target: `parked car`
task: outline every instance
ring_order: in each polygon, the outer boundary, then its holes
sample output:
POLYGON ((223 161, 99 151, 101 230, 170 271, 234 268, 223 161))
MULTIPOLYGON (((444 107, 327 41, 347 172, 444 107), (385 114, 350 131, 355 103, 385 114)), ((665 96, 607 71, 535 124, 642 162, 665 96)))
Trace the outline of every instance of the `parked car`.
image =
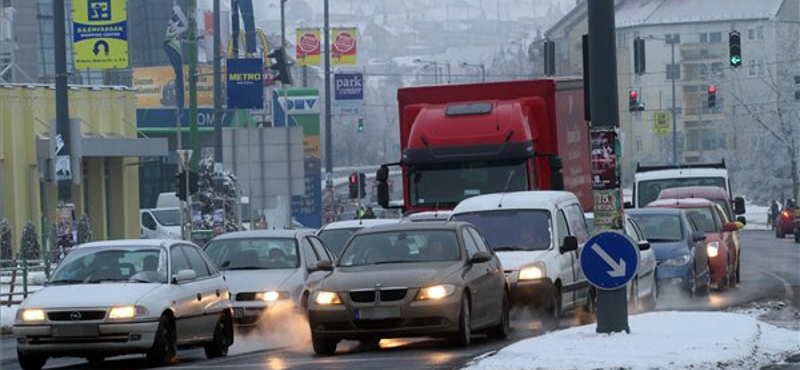
POLYGON ((660 291, 663 287, 674 286, 680 287, 693 295, 700 294, 708 292, 711 277, 709 267, 705 233, 696 227, 682 208, 650 208, 630 209, 625 212, 637 222, 654 251, 657 262, 656 274, 660 291))
POLYGON ((340 255, 348 239, 357 231, 361 229, 373 226, 398 223, 398 219, 362 219, 360 220, 349 220, 332 222, 325 225, 317 231, 317 235, 325 244, 335 257, 340 255))
POLYGON ((325 274, 316 270, 319 261, 332 261, 334 257, 327 249, 322 241, 309 230, 258 230, 227 233, 214 238, 205 247, 205 251, 216 266, 224 272, 231 290, 233 309, 233 318, 236 325, 244 327, 257 325, 265 311, 282 303, 288 303, 295 308, 305 308, 310 290, 325 274))
POLYGON ((491 251, 478 231, 471 225, 459 222, 437 223, 424 223, 420 222, 377 226, 357 231, 349 241, 335 267, 319 265, 321 269, 333 271, 321 281, 310 300, 308 313, 314 351, 321 355, 333 355, 340 340, 349 339, 376 344, 382 338, 430 336, 447 338, 454 345, 465 346, 469 344, 473 332, 484 331, 494 338, 505 338, 509 332, 508 293, 500 261, 491 251))
POLYGON ((740 266, 738 245, 733 234, 743 226, 735 222, 729 222, 722 208, 714 202, 704 199, 694 198, 692 199, 663 199, 650 203, 647 207, 657 207, 680 208, 685 210, 688 217, 694 222, 698 229, 703 231, 707 237, 706 246, 711 274, 711 281, 721 289, 736 287, 740 266))
POLYGON ((405 215, 401 218, 401 222, 444 222, 448 221, 453 211, 447 210, 439 210, 437 211, 426 211, 410 213, 405 215))
POLYGON ((542 315, 543 325, 549 329, 557 327, 564 312, 568 309, 586 307, 591 311, 594 301, 593 292, 581 269, 577 252, 579 248, 589 237, 585 220, 578 198, 572 193, 560 191, 525 191, 517 192, 480 195, 463 200, 453 210, 452 220, 469 222, 476 226, 486 238, 491 248, 496 252, 502 263, 511 289, 511 304, 539 311, 542 315))
POLYGON ((174 207, 163 208, 147 209, 140 210, 140 230, 142 238, 153 239, 181 239, 180 208, 174 207))
POLYGON ((175 356, 177 346, 203 346, 208 358, 225 356, 234 339, 228 288, 222 275, 196 245, 180 240, 122 240, 84 244, 73 249, 60 264, 44 287, 24 300, 19 308, 13 328, 16 339, 19 364, 24 370, 41 369, 50 357, 84 357, 97 366, 107 357, 124 354, 144 353, 152 366, 168 366, 175 356))

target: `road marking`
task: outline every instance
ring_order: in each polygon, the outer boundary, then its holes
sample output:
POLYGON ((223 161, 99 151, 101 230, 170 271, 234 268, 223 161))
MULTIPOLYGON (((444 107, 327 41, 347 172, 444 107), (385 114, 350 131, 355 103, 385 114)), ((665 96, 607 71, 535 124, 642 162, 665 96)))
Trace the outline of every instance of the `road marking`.
POLYGON ((608 271, 609 276, 614 277, 621 277, 625 276, 626 268, 626 261, 622 257, 618 263, 611 258, 598 244, 594 243, 592 246, 592 250, 600 256, 612 269, 611 271, 608 271))
POLYGON ((778 280, 782 284, 785 291, 785 295, 789 302, 793 302, 793 292, 791 284, 789 281, 776 274, 772 272, 767 270, 759 269, 763 273, 772 277, 778 280))

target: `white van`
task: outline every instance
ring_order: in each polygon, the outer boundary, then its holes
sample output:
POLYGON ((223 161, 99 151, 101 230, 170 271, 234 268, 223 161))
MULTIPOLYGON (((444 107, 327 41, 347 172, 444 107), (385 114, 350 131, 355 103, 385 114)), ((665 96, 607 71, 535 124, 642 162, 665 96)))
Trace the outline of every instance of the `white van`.
POLYGON ((165 208, 145 209, 140 211, 140 229, 142 238, 153 239, 181 239, 180 220, 180 208, 174 207, 167 207, 165 208))
MULTIPOLYGON (((249 197, 243 195, 240 199, 241 206, 240 213, 240 217, 242 224, 243 230, 252 230, 252 210, 251 210, 249 197)), ((156 208, 178 208, 181 206, 179 198, 176 196, 176 192, 161 192, 157 199, 156 208)))
POLYGON ((578 199, 573 193, 560 191, 525 191, 521 192, 490 194, 465 199, 455 207, 451 219, 469 222, 475 225, 498 256, 503 266, 511 291, 511 305, 528 307, 540 311, 543 325, 548 329, 557 328, 564 311, 575 308, 586 307, 591 310, 594 302, 593 292, 580 267, 578 250, 589 238, 584 214, 578 199))

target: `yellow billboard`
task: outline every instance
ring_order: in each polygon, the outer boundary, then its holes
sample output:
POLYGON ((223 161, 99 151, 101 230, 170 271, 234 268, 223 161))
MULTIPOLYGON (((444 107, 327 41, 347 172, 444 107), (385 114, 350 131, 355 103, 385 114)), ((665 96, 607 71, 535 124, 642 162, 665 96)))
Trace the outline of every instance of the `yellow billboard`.
POLYGON ((319 65, 321 61, 321 33, 319 29, 298 29, 296 33, 296 65, 319 65))
POLYGON ((657 112, 659 111, 653 113, 653 130, 654 134, 659 135, 666 135, 672 132, 670 122, 671 116, 669 112, 657 112))
POLYGON ((73 30, 74 67, 79 70, 90 69, 123 69, 128 68, 128 40, 127 7, 126 0, 73 0, 73 30))
POLYGON ((331 61, 333 65, 352 64, 356 64, 357 58, 357 28, 336 28, 332 30, 331 37, 331 61))
MULTIPOLYGON (((141 109, 172 107, 176 107, 175 96, 175 75, 172 66, 133 68, 133 85, 136 89, 137 107, 141 109)), ((198 107, 213 107, 213 93, 214 87, 212 66, 198 66, 197 75, 197 85, 198 107)), ((188 78, 188 67, 184 66, 184 74, 186 83, 185 102, 185 107, 189 107, 188 78)), ((223 90, 225 86, 225 71, 223 67, 222 76, 223 90)))

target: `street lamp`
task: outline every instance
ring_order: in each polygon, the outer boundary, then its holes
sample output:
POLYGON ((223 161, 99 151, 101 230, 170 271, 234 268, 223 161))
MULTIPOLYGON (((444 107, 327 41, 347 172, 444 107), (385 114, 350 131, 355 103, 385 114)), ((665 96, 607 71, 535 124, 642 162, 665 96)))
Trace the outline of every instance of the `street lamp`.
POLYGON ((436 61, 428 61, 418 58, 413 60, 414 63, 419 64, 431 65, 433 66, 434 74, 434 83, 438 85, 438 62, 436 61))
POLYGON ((473 67, 477 68, 480 72, 481 76, 481 82, 485 82, 485 67, 484 63, 475 64, 471 64, 466 62, 463 62, 459 65, 463 68, 469 67, 473 67))

